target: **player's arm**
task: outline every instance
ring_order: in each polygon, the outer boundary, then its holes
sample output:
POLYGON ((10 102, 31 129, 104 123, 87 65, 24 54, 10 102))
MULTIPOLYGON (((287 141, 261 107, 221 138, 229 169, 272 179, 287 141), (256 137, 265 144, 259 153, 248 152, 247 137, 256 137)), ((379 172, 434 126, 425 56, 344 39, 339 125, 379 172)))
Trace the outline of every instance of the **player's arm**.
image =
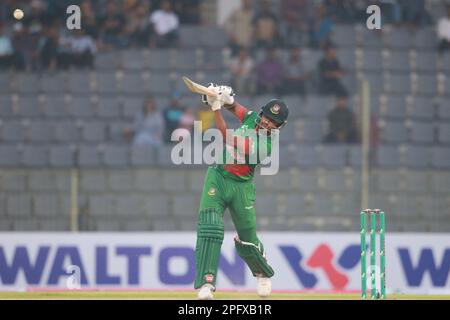
POLYGON ((246 113, 248 112, 248 109, 237 102, 235 101, 233 104, 229 105, 224 105, 224 107, 228 110, 234 115, 242 122, 246 113))
POLYGON ((233 135, 232 131, 227 131, 228 128, 225 119, 224 119, 220 109, 215 111, 214 110, 214 115, 216 127, 221 133, 223 138, 223 142, 228 145, 235 147, 239 150, 243 151, 242 154, 249 154, 249 148, 250 142, 249 137, 241 137, 233 135))

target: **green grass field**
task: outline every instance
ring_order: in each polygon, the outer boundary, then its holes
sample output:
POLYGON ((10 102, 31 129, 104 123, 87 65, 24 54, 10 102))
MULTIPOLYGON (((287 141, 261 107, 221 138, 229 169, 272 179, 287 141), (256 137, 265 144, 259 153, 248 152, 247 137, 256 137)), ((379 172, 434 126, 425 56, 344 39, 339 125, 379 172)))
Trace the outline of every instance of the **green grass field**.
MULTIPOLYGON (((0 300, 11 299, 40 299, 53 300, 64 299, 75 300, 120 299, 143 300, 192 300, 196 299, 196 295, 194 291, 186 292, 160 292, 162 291, 155 292, 151 291, 145 292, 123 292, 91 291, 87 292, 80 291, 78 292, 0 292, 0 300)), ((286 293, 273 293, 269 299, 280 300, 360 300, 359 294, 330 294, 286 293)), ((260 299, 255 293, 233 292, 217 292, 214 299, 223 300, 238 300, 242 299, 255 300, 260 299)), ((397 294, 388 296, 388 300, 423 300, 427 299, 438 300, 450 300, 450 295, 403 295, 397 294)))

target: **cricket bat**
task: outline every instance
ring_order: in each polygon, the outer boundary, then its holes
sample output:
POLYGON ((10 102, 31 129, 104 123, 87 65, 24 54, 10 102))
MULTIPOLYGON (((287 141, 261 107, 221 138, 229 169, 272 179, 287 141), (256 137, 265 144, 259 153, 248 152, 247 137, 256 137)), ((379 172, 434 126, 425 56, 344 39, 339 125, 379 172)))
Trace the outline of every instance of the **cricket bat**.
POLYGON ((213 97, 217 96, 217 94, 213 91, 204 86, 193 81, 187 77, 185 76, 182 77, 182 78, 185 84, 190 91, 194 93, 205 95, 213 97))

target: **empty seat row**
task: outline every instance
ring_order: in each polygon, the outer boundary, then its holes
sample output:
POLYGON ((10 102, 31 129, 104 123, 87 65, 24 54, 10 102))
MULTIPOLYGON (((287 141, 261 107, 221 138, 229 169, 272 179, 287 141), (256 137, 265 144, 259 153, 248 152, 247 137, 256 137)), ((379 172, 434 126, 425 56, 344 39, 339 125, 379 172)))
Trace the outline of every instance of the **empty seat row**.
POLYGON ((402 50, 413 48, 420 50, 431 50, 436 48, 438 42, 435 28, 428 27, 413 31, 406 28, 390 27, 383 27, 383 30, 370 30, 362 26, 342 25, 335 25, 333 29, 332 39, 337 45, 345 47, 354 47, 358 46, 368 48, 388 48, 402 50))
MULTIPOLYGON (((167 146, 156 149, 145 147, 120 145, 78 146, 62 145, 46 146, 28 145, 22 146, 0 145, 0 167, 70 167, 78 165, 84 167, 103 167, 152 166, 187 168, 199 167, 192 165, 186 165, 176 166, 172 160, 172 146, 167 146)), ((354 147, 344 146, 300 146, 292 145, 287 148, 283 148, 280 153, 280 167, 321 168, 343 168, 349 166, 361 166, 361 149, 358 145, 354 147)), ((372 160, 374 165, 382 167, 407 167, 421 169, 431 168, 450 169, 450 148, 436 147, 420 147, 412 146, 404 147, 382 146, 372 152, 372 160)))

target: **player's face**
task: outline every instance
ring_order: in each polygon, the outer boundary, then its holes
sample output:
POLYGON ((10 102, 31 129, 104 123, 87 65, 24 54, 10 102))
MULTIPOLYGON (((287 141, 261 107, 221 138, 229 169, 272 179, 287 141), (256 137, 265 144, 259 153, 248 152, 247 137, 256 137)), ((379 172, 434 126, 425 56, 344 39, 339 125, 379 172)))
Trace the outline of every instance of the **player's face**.
POLYGON ((277 129, 279 126, 274 122, 270 119, 263 115, 260 120, 256 128, 257 131, 262 130, 267 130, 268 134, 270 134, 272 129, 277 129))

